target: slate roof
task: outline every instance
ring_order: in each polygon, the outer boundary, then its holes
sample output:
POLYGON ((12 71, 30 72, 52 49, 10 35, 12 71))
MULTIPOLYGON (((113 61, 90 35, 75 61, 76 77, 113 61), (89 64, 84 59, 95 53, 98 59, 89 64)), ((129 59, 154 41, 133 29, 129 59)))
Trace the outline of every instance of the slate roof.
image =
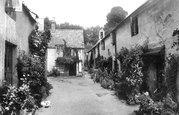
POLYGON ((59 29, 57 30, 53 33, 52 31, 52 38, 50 44, 49 42, 49 47, 54 47, 56 45, 62 45, 64 44, 64 40, 66 41, 66 45, 69 47, 76 48, 84 48, 84 39, 83 30, 79 30, 63 29, 59 29))

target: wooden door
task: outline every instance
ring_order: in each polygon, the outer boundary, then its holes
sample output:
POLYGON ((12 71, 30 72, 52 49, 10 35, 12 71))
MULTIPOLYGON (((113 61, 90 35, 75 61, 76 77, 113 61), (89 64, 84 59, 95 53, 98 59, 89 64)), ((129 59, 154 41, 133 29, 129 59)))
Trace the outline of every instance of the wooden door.
POLYGON ((6 44, 5 49, 5 80, 8 85, 12 84, 13 76, 13 46, 8 44, 6 44))
POLYGON ((69 71, 69 76, 76 76, 76 63, 75 63, 71 65, 70 64, 69 71))

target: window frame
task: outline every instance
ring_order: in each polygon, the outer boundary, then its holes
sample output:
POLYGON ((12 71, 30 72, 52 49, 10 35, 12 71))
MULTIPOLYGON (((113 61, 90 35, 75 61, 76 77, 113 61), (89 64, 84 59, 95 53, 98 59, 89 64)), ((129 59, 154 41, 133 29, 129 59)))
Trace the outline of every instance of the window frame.
POLYGON ((131 35, 132 37, 138 34, 139 34, 139 29, 138 20, 138 16, 134 16, 136 17, 131 17, 131 35))
POLYGON ((103 41, 105 40, 101 41, 101 50, 105 50, 105 41, 103 41))
POLYGON ((15 45, 11 43, 6 41, 5 44, 5 57, 4 61, 5 59, 4 64, 5 64, 4 67, 5 68, 4 73, 4 80, 6 81, 6 85, 13 85, 13 80, 14 70, 15 64, 14 66, 15 62, 15 56, 14 52, 15 54, 16 45, 15 45))
POLYGON ((11 0, 6 0, 5 3, 6 1, 5 6, 5 10, 6 14, 10 17, 15 21, 16 21, 16 15, 15 8, 13 6, 13 1, 11 0))

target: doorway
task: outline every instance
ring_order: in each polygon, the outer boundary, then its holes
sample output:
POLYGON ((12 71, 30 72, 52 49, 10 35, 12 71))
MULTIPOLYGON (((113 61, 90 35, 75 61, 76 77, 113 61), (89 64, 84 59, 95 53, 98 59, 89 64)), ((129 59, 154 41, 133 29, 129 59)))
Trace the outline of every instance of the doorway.
POLYGON ((10 43, 6 42, 5 47, 5 80, 7 85, 12 85, 13 83, 13 71, 14 63, 13 65, 14 61, 14 55, 13 57, 14 53, 15 45, 13 45, 10 43))
POLYGON ((76 76, 76 63, 72 64, 69 66, 69 76, 76 76))

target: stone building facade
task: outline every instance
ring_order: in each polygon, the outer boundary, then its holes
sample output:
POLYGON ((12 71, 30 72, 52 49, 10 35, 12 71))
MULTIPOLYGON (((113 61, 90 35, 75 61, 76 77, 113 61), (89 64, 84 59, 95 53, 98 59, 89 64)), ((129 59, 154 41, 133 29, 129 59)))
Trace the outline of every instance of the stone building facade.
POLYGON ((28 37, 30 33, 35 27, 36 23, 35 19, 32 19, 32 16, 30 15, 30 11, 24 4, 22 5, 19 0, 13 0, 15 1, 9 0, 1 0, 0 3, 0 86, 2 86, 5 80, 7 84, 11 84, 17 86, 18 82, 18 80, 16 68, 17 58, 20 50, 25 50, 27 53, 28 51, 28 37), (26 8, 26 9, 24 8, 25 6, 26 8))
MULTIPOLYGON (((161 70, 160 66, 164 64, 165 64, 165 60, 169 53, 172 54, 178 54, 178 52, 175 48, 171 48, 172 45, 174 40, 178 39, 177 36, 173 37, 172 35, 174 30, 176 30, 179 26, 179 1, 177 0, 148 0, 141 6, 128 16, 107 35, 95 45, 101 45, 103 40, 105 45, 109 43, 108 39, 116 41, 113 48, 112 44, 108 45, 110 51, 114 51, 116 52, 111 52, 115 54, 120 51, 122 47, 130 48, 136 45, 137 44, 142 45, 147 41, 148 41, 148 45, 149 51, 146 55, 147 57, 151 57, 154 61, 149 62, 147 69, 146 68, 147 73, 146 77, 148 86, 150 90, 152 93, 160 89, 160 85, 157 84, 162 84, 164 80, 160 75, 159 77, 159 70, 161 70), (157 63, 157 59, 161 61, 161 63, 157 63), (114 36, 110 36, 114 34, 116 35, 114 36), (115 48, 116 46, 116 50, 114 50, 115 48)), ((108 48, 106 48, 100 55, 106 57, 108 50, 108 48), (107 53, 102 53, 103 52, 105 52, 107 53)), ((89 52, 90 56, 94 51, 95 47, 94 46, 89 52)), ((178 81, 179 77, 178 77, 176 82, 178 90, 179 92, 179 83, 178 81)))

